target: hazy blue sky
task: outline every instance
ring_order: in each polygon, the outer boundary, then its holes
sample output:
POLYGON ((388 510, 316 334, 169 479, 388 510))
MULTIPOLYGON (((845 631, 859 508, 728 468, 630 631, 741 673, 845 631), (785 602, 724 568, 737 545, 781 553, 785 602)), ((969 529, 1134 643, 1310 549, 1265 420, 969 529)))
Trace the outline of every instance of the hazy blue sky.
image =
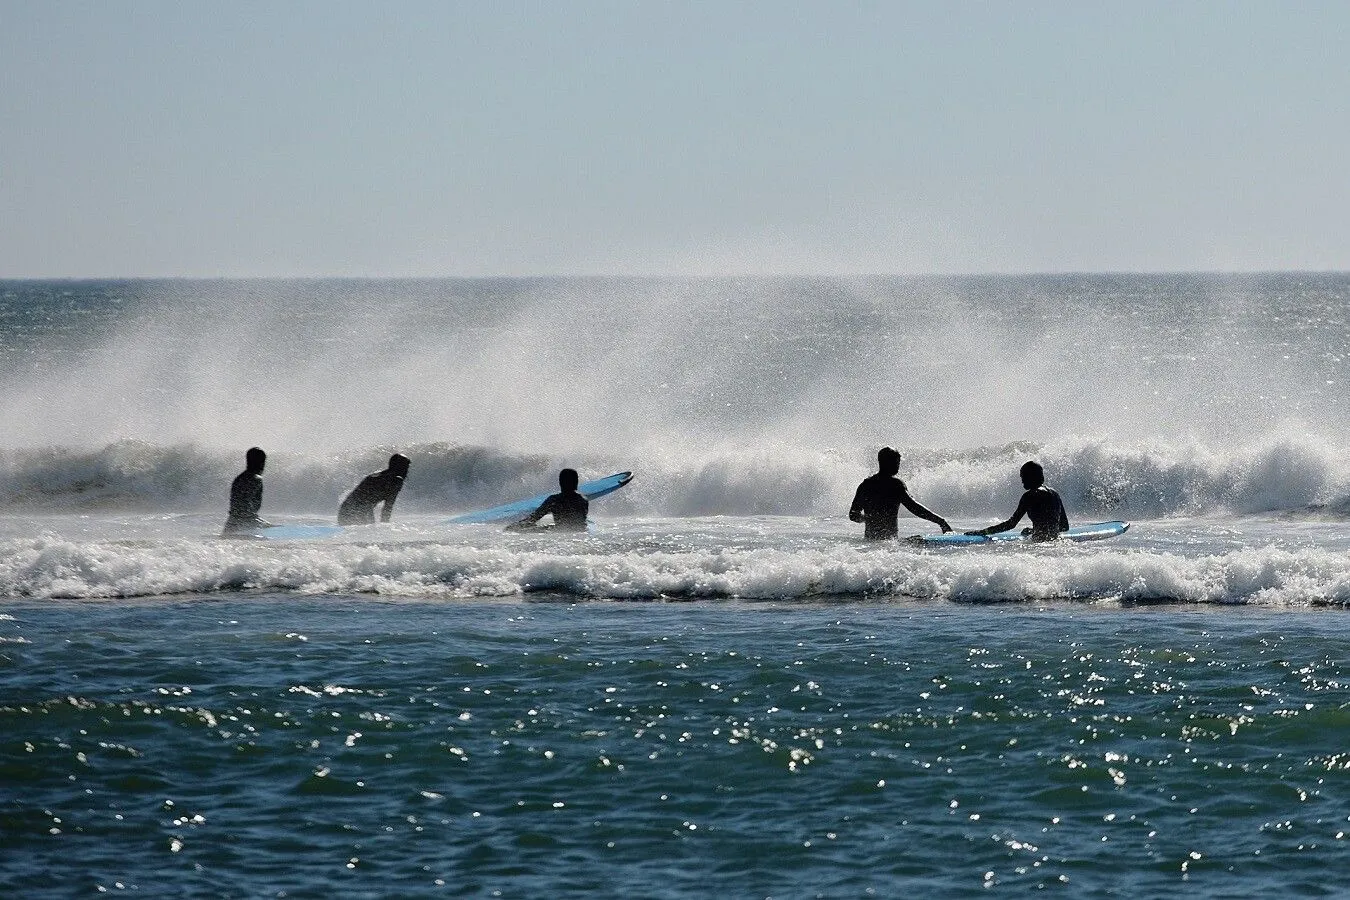
POLYGON ((0 0, 0 277, 134 275, 426 275, 781 272, 794 273, 1151 270, 1350 269, 1350 3, 1260 2, 642 2, 173 2, 0 0))

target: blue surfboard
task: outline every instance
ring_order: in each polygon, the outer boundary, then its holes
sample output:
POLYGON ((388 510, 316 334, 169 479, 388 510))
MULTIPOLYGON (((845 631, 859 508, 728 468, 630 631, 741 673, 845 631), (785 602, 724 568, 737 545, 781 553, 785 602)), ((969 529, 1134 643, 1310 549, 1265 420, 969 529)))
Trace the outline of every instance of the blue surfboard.
MULTIPOLYGON (((1017 530, 981 536, 963 534, 956 532, 946 534, 920 535, 909 538, 909 541, 926 545, 953 546, 969 546, 995 543, 1028 541, 1026 537, 1017 530)), ((1081 542, 1101 540, 1124 534, 1129 528, 1129 523, 1113 521, 1073 527, 1060 535, 1060 539, 1081 542)))
MULTIPOLYGON (((547 492, 480 511, 463 514, 444 520, 444 524, 490 524, 514 521, 534 511, 554 492, 547 492)), ((609 476, 580 484, 577 490, 588 500, 594 500, 612 493, 632 481, 632 472, 621 472, 609 476)))

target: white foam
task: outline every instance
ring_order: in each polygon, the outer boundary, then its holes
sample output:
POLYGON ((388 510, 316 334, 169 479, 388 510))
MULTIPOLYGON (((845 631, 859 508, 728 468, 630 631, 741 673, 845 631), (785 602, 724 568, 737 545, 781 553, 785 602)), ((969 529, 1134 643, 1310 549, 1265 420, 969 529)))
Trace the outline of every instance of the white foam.
MULTIPOLYGON (((0 541, 0 596, 11 598, 115 598, 250 591, 458 598, 520 596, 544 592, 593 599, 729 598, 807 600, 838 596, 982 602, 1045 600, 1116 600, 1130 602, 1244 603, 1298 605, 1350 603, 1350 556, 1321 548, 1248 547, 1191 556, 1166 551, 1100 545, 946 551, 914 550, 902 545, 860 545, 843 538, 833 544, 720 547, 703 531, 706 546, 649 549, 635 542, 611 547, 601 538, 578 538, 558 542, 501 540, 495 533, 475 532, 472 541, 361 544, 326 542, 283 544, 237 541, 80 542, 54 538, 0 541)), ((789 543, 773 533, 770 543, 789 543)))

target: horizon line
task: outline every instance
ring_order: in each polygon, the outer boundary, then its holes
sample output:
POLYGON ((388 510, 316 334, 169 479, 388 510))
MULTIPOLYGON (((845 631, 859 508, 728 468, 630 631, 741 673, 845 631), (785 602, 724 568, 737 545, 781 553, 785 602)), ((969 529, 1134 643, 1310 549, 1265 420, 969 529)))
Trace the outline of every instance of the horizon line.
POLYGON ((769 279, 864 279, 887 278, 918 279, 995 277, 1018 278, 1084 276, 1214 276, 1337 275, 1350 274, 1350 268, 1298 268, 1198 269, 1113 269, 1005 270, 930 272, 715 272, 702 273, 656 272, 615 272, 452 274, 218 274, 0 275, 0 282, 191 281, 414 281, 565 280, 697 280, 769 279))

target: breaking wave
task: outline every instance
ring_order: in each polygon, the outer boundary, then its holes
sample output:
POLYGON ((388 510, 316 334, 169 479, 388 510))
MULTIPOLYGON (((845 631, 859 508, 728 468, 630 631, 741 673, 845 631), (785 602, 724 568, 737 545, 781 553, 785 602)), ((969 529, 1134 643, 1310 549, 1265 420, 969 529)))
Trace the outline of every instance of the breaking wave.
MULTIPOLYGON (((834 515, 846 508, 857 482, 874 469, 873 448, 794 448, 776 444, 747 450, 664 446, 580 457, 516 453, 479 446, 427 444, 406 447, 381 446, 324 455, 274 452, 267 463, 265 511, 330 516, 343 494, 365 473, 380 469, 395 449, 412 457, 412 470, 400 506, 410 512, 447 513, 486 506, 549 489, 562 465, 578 467, 587 478, 631 469, 637 475, 631 486, 605 502, 609 514, 679 517, 721 515, 834 515)), ((1133 444, 1099 438, 959 450, 905 449, 901 472, 918 500, 949 517, 1002 515, 1011 510, 1020 491, 1016 468, 1029 457, 1041 460, 1073 515, 1146 520, 1177 515, 1280 513, 1350 517, 1350 461, 1330 442, 1311 435, 1279 435, 1237 446, 1152 441, 1133 444)), ((124 440, 97 450, 51 448, 0 452, 0 509, 7 512, 136 511, 223 511, 230 481, 242 467, 242 458, 194 445, 160 446, 124 440)))

